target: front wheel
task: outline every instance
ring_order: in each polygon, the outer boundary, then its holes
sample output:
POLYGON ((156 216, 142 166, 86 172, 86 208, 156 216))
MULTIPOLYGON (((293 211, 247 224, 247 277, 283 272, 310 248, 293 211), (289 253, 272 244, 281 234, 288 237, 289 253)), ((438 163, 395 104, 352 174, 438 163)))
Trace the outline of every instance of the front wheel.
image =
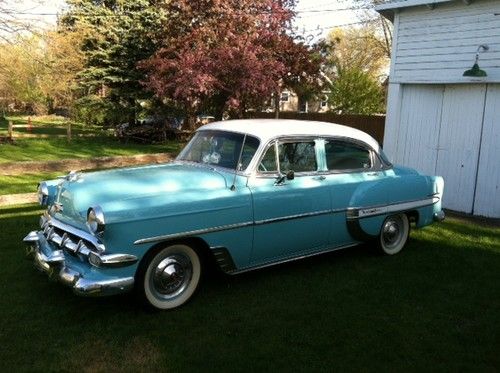
POLYGON ((183 244, 175 244, 162 249, 154 255, 146 259, 143 269, 139 274, 139 278, 140 294, 147 303, 155 308, 164 310, 179 307, 189 300, 194 293, 199 283, 201 272, 201 264, 198 254, 190 247, 183 244))
POLYGON ((408 239, 410 228, 409 221, 407 215, 403 213, 399 214, 393 215, 387 217, 384 222, 381 229, 378 241, 378 245, 381 252, 387 255, 393 255, 399 253, 404 247, 408 239))

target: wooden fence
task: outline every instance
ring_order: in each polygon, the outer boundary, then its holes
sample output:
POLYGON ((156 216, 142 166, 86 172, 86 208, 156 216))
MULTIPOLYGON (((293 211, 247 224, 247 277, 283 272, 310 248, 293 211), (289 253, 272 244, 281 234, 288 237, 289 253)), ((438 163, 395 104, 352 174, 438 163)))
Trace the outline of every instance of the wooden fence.
MULTIPOLYGON (((310 120, 317 121, 330 122, 344 125, 361 130, 369 134, 377 140, 382 146, 383 142, 385 125, 385 115, 340 115, 332 113, 307 113, 285 112, 280 112, 280 118, 283 119, 310 120)), ((252 113, 251 118, 275 118, 275 113, 259 113, 252 113)))

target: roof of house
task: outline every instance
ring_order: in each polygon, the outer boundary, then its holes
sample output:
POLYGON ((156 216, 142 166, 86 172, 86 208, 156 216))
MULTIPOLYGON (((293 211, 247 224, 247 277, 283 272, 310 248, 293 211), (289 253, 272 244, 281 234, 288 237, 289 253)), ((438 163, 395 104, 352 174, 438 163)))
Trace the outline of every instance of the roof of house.
POLYGON ((385 3, 381 4, 375 7, 375 10, 382 14, 384 16, 392 21, 394 17, 394 12, 399 9, 404 8, 424 5, 431 6, 441 3, 445 3, 450 2, 456 0, 395 0, 385 3))
POLYGON ((366 143, 374 149, 378 151, 380 147, 377 141, 365 132, 349 127, 337 124, 327 122, 279 119, 248 119, 246 120, 230 120, 210 123, 199 128, 198 130, 223 130, 251 135, 258 138, 265 143, 274 138, 287 135, 296 136, 319 136, 346 137, 360 140, 366 143))

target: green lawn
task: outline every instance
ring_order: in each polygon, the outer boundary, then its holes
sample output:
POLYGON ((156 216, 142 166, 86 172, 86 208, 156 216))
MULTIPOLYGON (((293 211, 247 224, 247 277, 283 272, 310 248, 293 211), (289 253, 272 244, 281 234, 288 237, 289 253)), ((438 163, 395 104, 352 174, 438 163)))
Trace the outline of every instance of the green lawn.
POLYGON ((205 280, 196 296, 185 306, 170 312, 146 312, 129 296, 97 299, 76 297, 60 284, 50 282, 23 259, 23 235, 36 226, 40 210, 36 205, 0 209, 0 262, 2 266, 0 273, 0 367, 5 371, 29 370, 100 371, 138 370, 201 371, 336 371, 499 371, 500 364, 500 228, 488 228, 452 219, 412 233, 410 245, 399 255, 388 258, 372 254, 369 247, 363 246, 233 277, 214 276, 205 280))
MULTIPOLYGON (((67 142, 66 138, 57 137, 41 138, 17 138, 14 144, 0 144, 0 162, 34 161, 57 160, 71 158, 86 158, 106 156, 120 156, 150 153, 170 152, 177 153, 181 148, 183 144, 174 141, 170 141, 164 144, 147 145, 132 143, 124 143, 95 127, 89 127, 78 124, 73 125, 81 131, 86 131, 96 135, 93 137, 76 137, 72 139, 71 144, 67 142)), ((52 121, 36 122, 45 131, 60 131, 64 134, 66 130, 57 128, 61 121, 52 121)), ((0 131, 6 132, 6 120, 0 121, 0 131)), ((16 123, 25 123, 25 119, 16 117, 16 123)))
POLYGON ((64 174, 65 173, 59 172, 49 172, 45 173, 35 174, 27 173, 22 175, 10 176, 6 176, 0 175, 0 195, 5 195, 12 194, 36 192, 37 190, 37 186, 40 181, 53 179, 64 174))

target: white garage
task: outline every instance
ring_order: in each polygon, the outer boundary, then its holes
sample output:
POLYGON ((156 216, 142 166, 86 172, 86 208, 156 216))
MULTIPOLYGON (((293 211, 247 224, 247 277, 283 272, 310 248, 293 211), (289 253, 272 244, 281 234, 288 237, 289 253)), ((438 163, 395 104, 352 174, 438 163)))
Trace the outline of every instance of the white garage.
POLYGON ((394 36, 384 146, 384 150, 394 162, 413 167, 424 173, 442 175, 445 179, 444 207, 452 210, 490 217, 500 217, 500 2, 493 0, 464 1, 460 0, 406 0, 381 5, 376 9, 394 22, 394 36), (471 68, 479 48, 478 66, 487 76, 464 76, 464 72, 471 68))

